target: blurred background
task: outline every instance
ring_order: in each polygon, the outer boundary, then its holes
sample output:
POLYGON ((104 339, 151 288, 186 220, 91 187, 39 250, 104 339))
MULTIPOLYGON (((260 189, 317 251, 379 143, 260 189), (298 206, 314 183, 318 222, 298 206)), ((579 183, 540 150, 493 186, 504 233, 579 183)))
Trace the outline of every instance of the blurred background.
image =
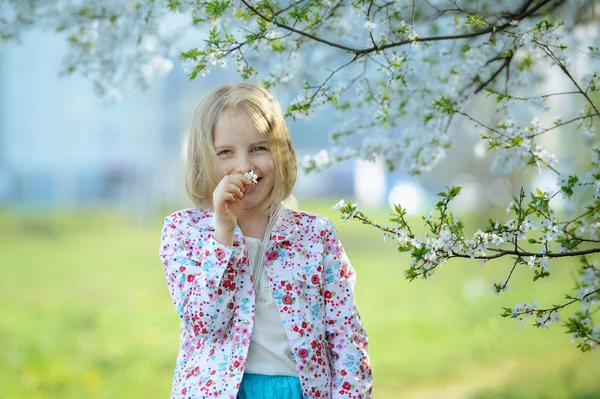
MULTIPOLYGON (((206 77, 190 82, 176 60, 168 76, 156 80, 147 92, 132 91, 124 97, 116 92, 110 105, 96 97, 90 83, 79 76, 57 76, 67 46, 62 37, 31 31, 20 44, 7 43, 0 47, 0 398, 168 398, 178 346, 179 320, 169 297, 158 252, 163 217, 189 205, 183 185, 183 148, 185 133, 195 104, 207 89, 239 79, 234 70, 214 70, 206 77)), ((435 194, 451 184, 464 186, 454 206, 474 233, 489 218, 506 220, 505 207, 522 186, 529 190, 555 186, 551 176, 534 172, 500 177, 490 173, 490 158, 475 134, 464 133, 439 167, 418 179, 386 170, 382 162, 347 162, 320 173, 300 177, 289 206, 326 215, 333 219, 358 276, 356 297, 370 340, 370 352, 375 381, 375 398, 600 398, 600 363, 597 353, 581 354, 561 327, 541 330, 499 317, 503 306, 512 307, 517 302, 539 300, 542 306, 561 302, 576 280, 576 259, 552 262, 552 278, 532 283, 532 270, 518 269, 509 292, 496 298, 491 291, 491 281, 505 279, 512 264, 511 259, 497 261, 481 268, 477 262, 453 261, 441 268, 430 281, 406 282, 403 274, 411 258, 397 252, 394 243, 384 243, 378 231, 354 222, 345 223, 331 207, 341 198, 358 203, 370 218, 385 224, 394 202, 408 208, 413 226, 422 226, 421 216, 432 210, 435 194)), ((330 132, 337 121, 325 110, 309 121, 288 121, 299 160, 328 146, 330 132)), ((549 135, 546 147, 574 170, 584 169, 583 139, 549 135)), ((280 90, 273 93, 285 108, 297 94, 280 90)), ((577 206, 558 197, 552 203, 559 210, 577 206)), ((556 100, 555 107, 574 107, 556 100)))

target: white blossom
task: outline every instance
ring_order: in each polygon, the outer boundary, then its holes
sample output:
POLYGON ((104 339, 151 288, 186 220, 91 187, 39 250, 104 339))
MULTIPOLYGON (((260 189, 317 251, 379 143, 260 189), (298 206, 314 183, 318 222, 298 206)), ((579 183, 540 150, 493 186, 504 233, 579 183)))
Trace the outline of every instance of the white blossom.
POLYGON ((344 198, 340 200, 330 209, 336 210, 342 208, 345 204, 344 198))
POLYGON ((365 28, 369 30, 372 30, 376 28, 377 26, 376 24, 370 21, 366 21, 364 25, 365 28))
POLYGON ((529 267, 532 268, 536 266, 536 259, 537 259, 535 255, 531 256, 530 255, 528 262, 529 267))

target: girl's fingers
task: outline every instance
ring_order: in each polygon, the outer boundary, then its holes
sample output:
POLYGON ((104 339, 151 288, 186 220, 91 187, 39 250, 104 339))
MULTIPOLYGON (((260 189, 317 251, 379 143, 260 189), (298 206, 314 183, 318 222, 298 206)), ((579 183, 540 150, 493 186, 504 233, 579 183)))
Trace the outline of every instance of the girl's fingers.
POLYGON ((224 177, 220 182, 214 191, 213 196, 215 203, 215 207, 219 209, 223 209, 222 207, 227 203, 235 202, 238 200, 242 200, 244 193, 246 190, 246 185, 251 185, 249 180, 241 175, 237 174, 235 175, 229 175, 224 177))
POLYGON ((227 181, 236 185, 243 191, 245 191, 245 186, 250 185, 251 185, 251 181, 247 178, 242 175, 237 174, 235 175, 230 175, 223 178, 228 180, 227 181))
POLYGON ((216 189, 216 193, 230 193, 235 195, 241 198, 245 189, 242 189, 238 186, 232 183, 226 183, 221 185, 216 189))
POLYGON ((229 184, 226 188, 225 186, 226 192, 228 192, 237 195, 240 199, 243 195, 243 190, 238 187, 238 186, 233 184, 229 184))
POLYGON ((231 202, 236 200, 237 199, 236 197, 233 193, 227 192, 222 192, 216 196, 217 202, 231 202))

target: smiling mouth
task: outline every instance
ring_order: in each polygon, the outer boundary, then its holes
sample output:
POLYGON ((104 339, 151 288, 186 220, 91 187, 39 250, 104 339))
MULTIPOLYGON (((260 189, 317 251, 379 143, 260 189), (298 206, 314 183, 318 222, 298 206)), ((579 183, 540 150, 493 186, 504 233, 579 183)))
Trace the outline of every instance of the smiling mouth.
POLYGON ((250 190, 257 186, 263 178, 264 177, 261 177, 256 179, 256 184, 252 185, 250 188, 250 190))

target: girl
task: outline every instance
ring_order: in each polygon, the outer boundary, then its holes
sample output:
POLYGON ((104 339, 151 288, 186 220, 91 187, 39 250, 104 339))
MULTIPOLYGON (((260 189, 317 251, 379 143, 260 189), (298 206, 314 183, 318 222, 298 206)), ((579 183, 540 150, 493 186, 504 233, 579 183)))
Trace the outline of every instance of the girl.
POLYGON ((187 192, 195 207, 177 212, 167 217, 163 228, 160 252, 170 293, 181 322, 181 340, 170 398, 284 399, 335 398, 372 398, 372 375, 369 363, 367 338, 353 295, 355 273, 337 236, 334 224, 325 217, 284 208, 281 202, 289 196, 297 177, 297 162, 281 108, 275 99, 263 88, 245 83, 214 88, 202 98, 195 111, 188 140, 186 183, 187 192))

